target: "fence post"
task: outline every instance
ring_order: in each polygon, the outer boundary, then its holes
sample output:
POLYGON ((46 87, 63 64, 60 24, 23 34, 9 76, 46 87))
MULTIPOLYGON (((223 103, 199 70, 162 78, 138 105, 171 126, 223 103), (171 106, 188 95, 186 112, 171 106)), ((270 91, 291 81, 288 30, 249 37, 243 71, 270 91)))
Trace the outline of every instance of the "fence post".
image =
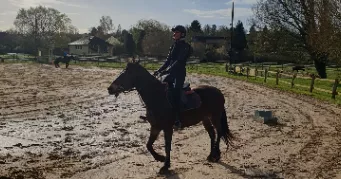
POLYGON ((293 76, 291 84, 291 88, 295 87, 294 86, 294 81, 297 75, 297 73, 294 73, 293 76))
POLYGON ((257 78, 258 72, 257 65, 255 68, 255 80, 257 78))
POLYGON ((338 95, 337 90, 337 88, 339 84, 339 80, 337 79, 335 79, 335 82, 333 88, 332 95, 332 99, 335 99, 336 95, 338 95))
POLYGON ((226 63, 225 67, 225 71, 228 72, 229 68, 228 64, 226 63))
POLYGON ((279 83, 279 70, 277 70, 276 77, 276 85, 280 84, 279 83))
POLYGON ((310 89, 311 94, 312 93, 314 88, 314 82, 316 77, 315 74, 312 74, 311 78, 312 76, 312 79, 310 89))
POLYGON ((248 67, 247 67, 247 80, 249 77, 250 68, 248 67))
POLYGON ((266 83, 268 74, 268 69, 265 69, 264 80, 265 84, 266 83))

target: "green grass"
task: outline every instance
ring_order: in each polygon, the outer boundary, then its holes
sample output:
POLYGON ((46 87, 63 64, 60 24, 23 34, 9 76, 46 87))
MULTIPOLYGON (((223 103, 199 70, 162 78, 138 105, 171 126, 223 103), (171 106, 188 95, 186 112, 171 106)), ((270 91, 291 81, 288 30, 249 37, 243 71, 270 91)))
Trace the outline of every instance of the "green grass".
MULTIPOLYGON (((314 87, 319 88, 330 91, 330 93, 323 92, 315 90, 310 94, 309 89, 311 83, 311 79, 304 79, 296 78, 294 82, 296 84, 307 86, 307 88, 298 86, 291 87, 291 78, 283 78, 285 77, 279 79, 279 85, 276 84, 275 74, 271 74, 267 79, 266 84, 264 81, 264 77, 249 77, 248 80, 246 76, 236 75, 230 74, 225 72, 225 64, 209 63, 204 63, 200 64, 187 64, 187 73, 195 73, 212 75, 219 76, 241 80, 246 81, 257 84, 263 85, 271 88, 303 95, 310 96, 322 100, 341 105, 341 96, 337 95, 335 101, 332 97, 331 93, 333 86, 333 82, 323 81, 316 78, 314 87), (290 84, 283 83, 284 80, 290 84)), ((117 68, 124 68, 126 64, 124 63, 100 63, 98 67, 117 68)), ((145 67, 150 70, 155 70, 159 68, 161 64, 154 63, 149 64, 141 64, 145 67)), ((339 75, 340 72, 333 69, 329 69, 328 74, 330 79, 339 75)), ((90 66, 97 65, 97 63, 93 63, 81 63, 82 67, 83 65, 90 66)), ((339 84, 337 91, 341 94, 341 84, 339 84)), ((312 72, 316 74, 316 72, 312 70, 312 72)))
MULTIPOLYGON (((319 88, 330 91, 330 93, 322 92, 314 89, 313 93, 309 93, 309 87, 312 79, 304 79, 296 78, 294 83, 301 85, 308 86, 307 88, 305 87, 295 86, 291 89, 291 78, 282 76, 279 80, 279 85, 276 84, 275 74, 270 74, 265 84, 264 77, 259 77, 255 78, 254 76, 247 78, 246 76, 230 74, 225 71, 225 64, 209 63, 203 63, 201 64, 187 64, 187 73, 194 73, 212 75, 230 78, 245 81, 256 84, 265 86, 271 88, 294 93, 302 95, 310 96, 317 99, 322 100, 341 105, 341 88, 341 84, 338 85, 338 90, 337 90, 340 94, 336 96, 336 99, 332 99, 331 93, 333 86, 333 82, 323 81, 316 78, 314 87, 319 88), (289 82, 289 84, 283 83, 283 81, 289 82)), ((102 68, 125 68, 126 63, 111 62, 99 62, 101 63, 93 62, 82 62, 74 64, 73 62, 69 65, 76 65, 86 67, 91 67, 96 66, 102 68)), ((150 70, 154 70, 158 69, 162 65, 159 63, 141 63, 146 69, 150 70)), ((334 80, 336 76, 340 76, 340 72, 332 68, 328 68, 328 78, 334 80)), ((317 74, 313 69, 309 69, 313 73, 317 74)), ((33 63, 28 61, 27 63, 33 63)), ((63 67, 63 65, 60 66, 63 67)))
POLYGON ((35 58, 35 56, 27 54, 17 54, 11 55, 5 54, 7 55, 0 55, 0 57, 4 58, 7 59, 5 58, 13 59, 20 58, 21 59, 25 58, 26 59, 35 58))

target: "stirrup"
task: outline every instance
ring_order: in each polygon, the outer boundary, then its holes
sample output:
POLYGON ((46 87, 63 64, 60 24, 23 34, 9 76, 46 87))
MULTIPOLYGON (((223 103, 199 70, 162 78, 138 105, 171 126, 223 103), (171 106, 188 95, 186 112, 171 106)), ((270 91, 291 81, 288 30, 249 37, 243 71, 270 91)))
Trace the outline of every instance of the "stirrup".
POLYGON ((175 120, 174 126, 178 128, 181 128, 181 123, 178 119, 176 122, 175 120))

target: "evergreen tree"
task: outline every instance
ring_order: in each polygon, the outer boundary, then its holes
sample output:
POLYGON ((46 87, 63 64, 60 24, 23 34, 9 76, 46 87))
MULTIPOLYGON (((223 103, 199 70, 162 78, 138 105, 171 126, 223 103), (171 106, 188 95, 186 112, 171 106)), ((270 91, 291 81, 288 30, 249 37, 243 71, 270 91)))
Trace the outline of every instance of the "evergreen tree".
POLYGON ((233 48, 237 50, 238 51, 244 51, 242 50, 246 49, 247 45, 246 35, 245 30, 243 26, 243 23, 240 21, 238 21, 236 27, 234 31, 233 42, 233 48))
POLYGON ((124 32, 124 42, 125 52, 130 55, 133 55, 135 51, 135 42, 134 42, 132 34, 126 31, 122 31, 124 32))

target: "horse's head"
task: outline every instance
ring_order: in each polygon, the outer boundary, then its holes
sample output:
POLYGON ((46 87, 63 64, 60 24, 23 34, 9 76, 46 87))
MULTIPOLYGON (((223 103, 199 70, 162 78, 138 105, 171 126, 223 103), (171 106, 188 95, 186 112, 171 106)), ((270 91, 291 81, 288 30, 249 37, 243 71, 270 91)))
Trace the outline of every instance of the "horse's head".
POLYGON ((137 63, 139 62, 132 61, 134 62, 129 62, 126 67, 121 73, 112 83, 108 88, 108 91, 110 95, 113 95, 118 96, 120 93, 130 91, 134 88, 138 79, 137 79, 139 74, 141 74, 137 72, 141 69, 141 66, 137 63))
POLYGON ((68 56, 71 58, 69 59, 76 60, 77 58, 77 56, 72 55, 68 56))

